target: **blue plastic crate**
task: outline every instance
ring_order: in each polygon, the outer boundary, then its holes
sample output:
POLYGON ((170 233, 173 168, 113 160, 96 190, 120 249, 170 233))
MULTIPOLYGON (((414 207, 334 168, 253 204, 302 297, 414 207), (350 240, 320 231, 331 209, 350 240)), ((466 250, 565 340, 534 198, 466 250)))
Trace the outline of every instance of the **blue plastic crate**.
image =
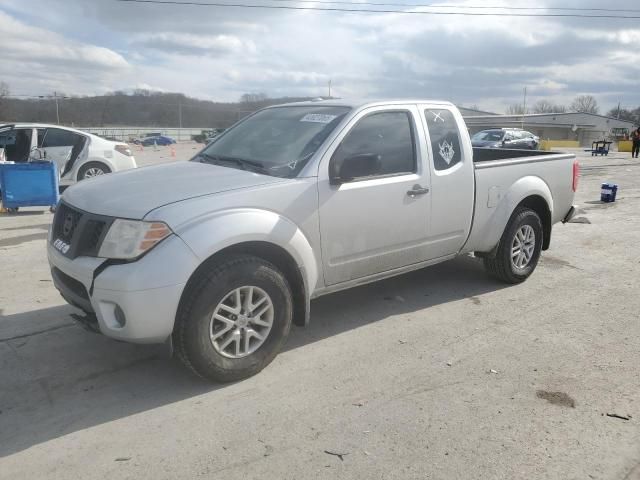
POLYGON ((601 201, 606 203, 615 202, 618 188, 618 184, 608 183, 603 183, 601 186, 601 201))
POLYGON ((14 208, 30 206, 44 206, 51 207, 57 205, 59 198, 58 175, 55 163, 51 162, 27 162, 29 163, 0 164, 0 188, 3 206, 7 208, 14 208))

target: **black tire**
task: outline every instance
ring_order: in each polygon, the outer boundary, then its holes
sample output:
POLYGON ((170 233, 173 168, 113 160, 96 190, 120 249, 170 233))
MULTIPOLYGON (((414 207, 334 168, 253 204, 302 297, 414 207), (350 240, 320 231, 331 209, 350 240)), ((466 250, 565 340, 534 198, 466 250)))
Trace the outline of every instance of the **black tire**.
POLYGON ((513 284, 517 284, 523 282, 532 274, 536 267, 540 257, 543 238, 543 231, 541 219, 536 212, 528 208, 518 207, 512 215, 502 236, 494 255, 488 255, 484 256, 483 260, 485 268, 490 275, 506 283, 513 284), (535 236, 535 242, 531 257, 523 268, 518 268, 512 260, 511 255, 512 248, 517 232, 521 230, 526 225, 531 227, 535 236))
POLYGON ((110 169, 106 164, 99 162, 89 162, 83 165, 82 165, 78 172, 77 177, 78 181, 84 180, 87 178, 93 178, 91 177, 87 177, 87 172, 93 169, 96 169, 102 171, 102 174, 106 174, 111 173, 110 169))
POLYGON ((199 274, 189 283, 180 305, 172 338, 175 352, 179 360, 197 375, 214 382, 227 382, 240 380, 256 374, 268 365, 277 356, 288 336, 293 318, 293 302, 290 287, 284 275, 271 263, 250 255, 229 255, 224 259, 211 265, 199 274), (241 358, 229 358, 220 353, 214 346, 210 336, 211 320, 216 307, 234 290, 244 286, 258 287, 268 294, 273 306, 273 322, 264 342, 252 353, 241 358))

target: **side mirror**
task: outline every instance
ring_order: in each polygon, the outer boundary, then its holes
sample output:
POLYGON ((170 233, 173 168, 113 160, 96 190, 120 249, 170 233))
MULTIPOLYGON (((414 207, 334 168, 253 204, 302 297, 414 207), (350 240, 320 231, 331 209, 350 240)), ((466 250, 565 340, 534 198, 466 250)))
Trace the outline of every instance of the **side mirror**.
POLYGON ((352 181, 357 178, 369 177, 378 174, 381 169, 381 160, 380 155, 372 153, 366 153, 364 154, 359 154, 344 158, 341 165, 337 166, 335 162, 332 162, 330 173, 330 185, 338 185, 352 181))

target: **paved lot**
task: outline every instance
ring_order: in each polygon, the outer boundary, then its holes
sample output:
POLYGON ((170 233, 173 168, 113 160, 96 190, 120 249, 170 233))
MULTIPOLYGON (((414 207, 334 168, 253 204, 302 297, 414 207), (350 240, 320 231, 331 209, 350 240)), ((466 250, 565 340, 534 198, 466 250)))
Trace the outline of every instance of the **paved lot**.
MULTIPOLYGON (((522 285, 506 287, 487 278, 477 260, 464 258, 398 278, 322 298, 312 304, 312 324, 308 329, 294 328, 285 351, 260 375, 239 383, 221 386, 202 383, 166 357, 162 347, 127 345, 85 332, 68 318, 73 309, 63 303, 49 280, 44 245, 51 214, 36 212, 13 217, 0 216, 0 478, 167 479, 181 478, 270 479, 332 478, 359 479, 640 479, 640 296, 638 290, 640 279, 640 161, 616 153, 608 158, 585 157, 578 201, 588 222, 556 226, 552 243, 534 276, 522 285), (599 204, 599 184, 606 179, 620 183, 619 201, 609 205, 599 204), (609 417, 606 413, 632 417, 628 420, 609 417)), ((137 153, 142 166, 167 151, 137 153)), ((176 158, 189 158, 192 146, 179 145, 176 158)))

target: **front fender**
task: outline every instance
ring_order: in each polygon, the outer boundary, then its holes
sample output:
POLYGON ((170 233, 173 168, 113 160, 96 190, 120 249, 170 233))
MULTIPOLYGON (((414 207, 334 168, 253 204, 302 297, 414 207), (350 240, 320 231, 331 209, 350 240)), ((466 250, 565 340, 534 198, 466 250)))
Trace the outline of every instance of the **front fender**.
POLYGON ((192 250, 202 263, 216 253, 228 247, 247 242, 266 242, 279 246, 288 252, 295 261, 304 277, 310 296, 318 285, 319 274, 318 265, 311 245, 305 234, 290 219, 271 211, 248 208, 242 208, 217 212, 181 225, 176 232, 192 250))

